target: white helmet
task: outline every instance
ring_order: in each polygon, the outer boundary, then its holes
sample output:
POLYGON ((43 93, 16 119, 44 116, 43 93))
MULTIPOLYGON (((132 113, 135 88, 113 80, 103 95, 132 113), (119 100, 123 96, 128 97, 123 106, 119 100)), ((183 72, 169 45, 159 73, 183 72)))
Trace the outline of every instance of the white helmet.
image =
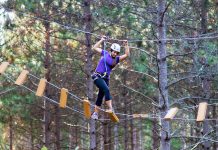
POLYGON ((120 45, 116 43, 113 43, 110 48, 114 51, 119 52, 120 52, 120 45))

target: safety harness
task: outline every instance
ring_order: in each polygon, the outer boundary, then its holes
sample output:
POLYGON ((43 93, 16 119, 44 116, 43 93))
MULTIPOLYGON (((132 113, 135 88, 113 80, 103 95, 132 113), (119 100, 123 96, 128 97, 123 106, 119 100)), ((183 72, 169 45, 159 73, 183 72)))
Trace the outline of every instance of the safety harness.
MULTIPOLYGON (((104 43, 104 50, 103 48, 104 55, 103 53, 104 61, 105 70, 107 70, 103 73, 100 73, 95 70, 94 74, 92 76, 93 80, 95 80, 99 78, 100 77, 101 78, 105 78, 107 75, 108 67, 107 69, 106 60, 106 50, 105 52, 106 46, 106 42, 104 41, 103 45, 104 43)), ((116 65, 116 59, 114 59, 114 61, 111 66, 111 69, 115 67, 116 65)))
POLYGON ((104 42, 104 47, 103 52, 104 52, 103 56, 104 58, 104 62, 105 70, 106 70, 103 74, 98 72, 95 70, 94 74, 92 74, 92 78, 94 81, 100 77, 101 78, 105 78, 107 75, 107 71, 106 58, 105 50, 106 48, 106 42, 104 42))

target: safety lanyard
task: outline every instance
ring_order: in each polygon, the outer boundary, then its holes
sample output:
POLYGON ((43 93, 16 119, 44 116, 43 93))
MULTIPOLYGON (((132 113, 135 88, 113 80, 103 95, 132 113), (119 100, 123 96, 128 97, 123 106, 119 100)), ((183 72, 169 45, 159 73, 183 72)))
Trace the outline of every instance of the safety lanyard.
POLYGON ((106 71, 104 74, 106 75, 107 71, 106 58, 105 52, 106 46, 106 42, 104 42, 104 50, 103 48, 104 52, 104 63, 106 71))
POLYGON ((103 76, 100 74, 95 70, 95 74, 96 73, 102 77, 100 78, 104 78, 107 74, 107 70, 106 59, 105 48, 106 50, 106 43, 104 41, 104 46, 103 50, 104 54, 103 53, 104 57, 103 55, 104 59, 104 63, 106 71, 103 73, 103 76))

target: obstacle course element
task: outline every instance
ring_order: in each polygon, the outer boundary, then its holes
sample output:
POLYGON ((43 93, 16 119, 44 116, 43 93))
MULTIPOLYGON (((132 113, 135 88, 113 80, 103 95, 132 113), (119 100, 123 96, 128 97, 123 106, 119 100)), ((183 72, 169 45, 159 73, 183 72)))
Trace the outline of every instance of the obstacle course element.
POLYGON ((66 106, 68 94, 68 90, 64 88, 62 88, 61 91, 60 97, 60 101, 59 105, 61 108, 65 108, 66 106))
POLYGON ((37 90, 35 95, 41 97, 44 95, 45 87, 46 89, 46 84, 47 80, 43 78, 39 80, 41 81, 39 82, 37 90))
POLYGON ((83 100, 83 102, 84 114, 87 119, 90 119, 91 115, 91 109, 89 100, 83 100))
POLYGON ((27 76, 29 73, 29 71, 25 70, 23 70, 20 74, 15 82, 16 85, 20 85, 24 84, 25 80, 26 82, 27 76))
POLYGON ((110 111, 106 111, 109 115, 111 120, 114 122, 119 122, 119 119, 114 112, 110 111))
POLYGON ((3 62, 0 66, 0 74, 4 73, 7 68, 9 64, 8 62, 3 62))
POLYGON ((172 108, 167 112, 167 113, 164 118, 164 119, 168 121, 172 120, 178 111, 179 109, 176 107, 172 108))
MULTIPOLYGON (((206 118, 208 102, 202 102, 200 104, 199 102, 198 113, 196 120, 198 122, 202 122, 205 120, 216 120, 214 119, 204 119, 206 118)), ((38 96, 43 96, 44 91, 46 87, 47 82, 46 79, 42 78, 39 83, 36 93, 30 89, 26 88, 36 94, 38 96)), ((87 119, 90 119, 91 115, 91 111, 90 107, 91 105, 89 101, 87 100, 83 100, 80 98, 76 96, 80 101, 83 101, 84 110, 84 114, 87 119)), ((25 70, 23 70, 20 74, 15 82, 16 85, 23 85, 26 80, 29 73, 29 71, 25 70)), ((61 91, 60 102, 59 106, 64 108, 66 107, 68 91, 67 89, 62 88, 61 91)), ((170 120, 173 120, 174 116, 175 116, 179 109, 176 107, 171 109, 170 109, 164 118, 159 117, 161 118, 160 119, 170 120)), ((108 113, 111 120, 115 122, 119 122, 119 119, 114 112, 108 111, 105 112, 108 113)), ((127 116, 131 116, 134 118, 155 118, 153 117, 149 117, 149 115, 147 114, 133 114, 127 116)), ((10 64, 7 62, 3 62, 0 66, 0 74, 5 72, 5 71, 10 64)), ((3 74, 12 81, 14 82, 14 80, 9 77, 7 77, 7 74, 3 74)), ((126 115, 128 114, 123 114, 119 113, 119 115, 126 115)), ((181 118, 176 118, 176 119, 180 119, 185 120, 181 118)), ((184 119, 187 120, 194 120, 192 119, 184 119)), ((24 84, 23 87, 26 87, 24 84)), ((106 111, 104 110, 100 109, 103 111, 106 111)), ((81 112, 78 113, 82 114, 81 112)), ((60 89, 59 86, 58 89, 60 89)))
POLYGON ((200 104, 199 102, 198 112, 196 121, 199 122, 201 122, 205 120, 207 109, 208 103, 206 102, 201 102, 200 104))
POLYGON ((132 114, 133 118, 147 118, 148 116, 148 114, 133 114, 133 116, 132 114))

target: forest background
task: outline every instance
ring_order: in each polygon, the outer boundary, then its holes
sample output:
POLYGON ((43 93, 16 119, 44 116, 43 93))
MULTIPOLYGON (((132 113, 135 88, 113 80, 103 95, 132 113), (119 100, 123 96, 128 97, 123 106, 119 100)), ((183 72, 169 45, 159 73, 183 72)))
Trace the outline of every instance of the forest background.
POLYGON ((0 62, 9 62, 10 66, 0 77, 0 149, 5 150, 38 150, 44 146, 52 150, 83 150, 88 149, 111 150, 158 150, 183 150, 198 149, 217 150, 218 146, 217 106, 218 90, 218 39, 218 0, 113 0, 1 0, 0 13, 0 62), (94 105, 97 93, 96 89, 91 78, 91 74, 95 68, 99 57, 91 48, 100 38, 102 34, 109 37, 105 46, 109 47, 110 43, 116 42, 122 45, 122 40, 128 40, 131 54, 127 61, 118 65, 114 70, 111 76, 110 87, 113 98, 114 109, 120 120, 119 124, 109 120, 106 114, 102 112, 100 121, 89 120, 84 117, 82 100, 87 99, 94 105), (203 102, 208 103, 206 118, 203 122, 196 122, 198 105, 203 102), (40 78, 45 78, 48 82, 43 98, 34 95, 40 78), (69 92, 67 104, 67 109, 59 108, 60 88, 66 88, 69 92), (29 71, 28 80, 21 86, 17 86, 13 83, 24 68, 29 71), (179 109, 175 118, 169 121, 163 119, 168 110, 175 107, 179 109))

